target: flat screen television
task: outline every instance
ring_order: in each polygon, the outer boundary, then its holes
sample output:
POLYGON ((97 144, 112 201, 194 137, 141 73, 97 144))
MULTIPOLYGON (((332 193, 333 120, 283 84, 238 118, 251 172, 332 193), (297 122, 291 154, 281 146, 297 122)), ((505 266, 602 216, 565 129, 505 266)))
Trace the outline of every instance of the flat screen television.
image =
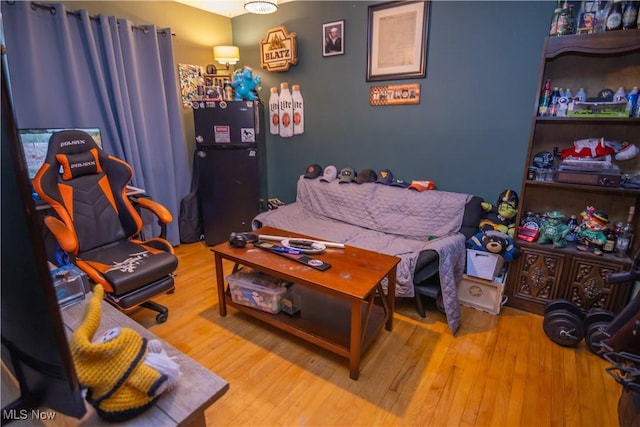
POLYGON ((2 424, 31 415, 31 409, 42 407, 81 419, 86 410, 70 351, 46 258, 41 226, 38 220, 33 199, 30 194, 31 186, 24 154, 18 133, 7 81, 6 55, 2 55, 1 91, 1 149, 0 158, 2 218, 1 240, 0 323, 2 361, 10 370, 20 386, 20 397, 8 405, 3 402, 2 424))
POLYGON ((98 146, 102 148, 101 134, 99 128, 28 128, 18 130, 22 144, 23 149, 28 171, 29 178, 33 179, 35 175, 44 162, 48 147, 49 140, 52 134, 59 131, 72 129, 84 131, 93 137, 98 146))

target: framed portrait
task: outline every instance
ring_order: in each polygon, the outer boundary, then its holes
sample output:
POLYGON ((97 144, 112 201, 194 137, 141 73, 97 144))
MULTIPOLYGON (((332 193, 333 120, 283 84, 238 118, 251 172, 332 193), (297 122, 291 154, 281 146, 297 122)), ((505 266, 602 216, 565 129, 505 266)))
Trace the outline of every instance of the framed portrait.
POLYGON ((332 56, 344 54, 345 28, 345 20, 340 20, 338 21, 330 22, 322 25, 323 37, 322 47, 323 57, 332 56))
POLYGON ((367 68, 367 81, 371 81, 422 78, 426 77, 426 55, 430 1, 395 1, 368 6, 367 68))

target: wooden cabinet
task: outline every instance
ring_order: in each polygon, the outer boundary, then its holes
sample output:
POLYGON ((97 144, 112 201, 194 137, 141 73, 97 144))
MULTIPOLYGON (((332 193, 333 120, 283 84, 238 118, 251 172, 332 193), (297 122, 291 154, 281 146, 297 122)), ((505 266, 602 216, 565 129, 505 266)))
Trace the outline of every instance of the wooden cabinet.
MULTIPOLYGON (((528 171, 535 156, 542 152, 552 153, 571 146, 574 140, 603 137, 611 141, 627 141, 640 147, 640 118, 544 117, 538 116, 538 100, 536 98, 521 188, 519 212, 516 220, 518 224, 527 211, 543 214, 550 211, 560 211, 566 216, 579 215, 588 205, 607 212, 611 224, 626 220, 629 207, 634 205, 640 213, 640 190, 595 185, 599 181, 588 179, 580 184, 561 183, 554 180, 539 181, 529 176, 528 171)), ((557 298, 566 298, 574 302, 585 311, 595 308, 602 308, 618 312, 627 303, 632 283, 609 285, 606 280, 608 273, 631 269, 632 259, 608 254, 600 256, 580 251, 572 244, 565 248, 555 248, 550 245, 523 241, 516 238, 515 242, 523 254, 510 265, 507 284, 508 305, 541 314, 547 302, 557 298)), ((634 86, 640 86, 640 30, 628 30, 603 33, 546 38, 544 45, 538 84, 538 95, 542 89, 546 80, 550 78, 552 87, 571 88, 574 92, 583 87, 589 97, 595 97, 604 87, 616 91, 621 85, 628 91, 634 86)), ((614 161, 623 176, 640 175, 640 156, 628 160, 614 161)), ((640 249, 640 238, 636 238, 632 244, 631 255, 640 249)), ((634 226, 638 237, 638 214, 634 226)))

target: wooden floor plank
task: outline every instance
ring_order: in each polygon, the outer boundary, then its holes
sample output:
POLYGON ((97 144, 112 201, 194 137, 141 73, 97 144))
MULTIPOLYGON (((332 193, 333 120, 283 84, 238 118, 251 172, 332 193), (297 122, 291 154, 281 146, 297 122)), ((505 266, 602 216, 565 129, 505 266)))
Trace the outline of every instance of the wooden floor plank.
MULTIPOLYGON (((154 313, 143 308, 131 314, 134 319, 229 382, 230 390, 206 411, 207 426, 249 425, 254 426, 298 425, 303 426, 566 426, 605 427, 617 425, 617 401, 621 388, 605 371, 610 364, 586 350, 584 342, 576 348, 563 348, 553 343, 543 333, 541 316, 506 307, 496 316, 462 306, 462 325, 455 337, 450 334, 444 314, 436 310, 433 303, 427 301, 427 319, 418 316, 413 299, 397 299, 393 332, 383 331, 363 356, 359 381, 350 380, 347 360, 311 344, 265 325, 230 308, 226 317, 219 317, 212 252, 202 243, 182 244, 175 249, 180 261, 176 278, 176 293, 155 299, 170 308, 169 321, 156 326, 154 313)), ((233 264, 224 262, 224 276, 231 273, 233 264)))

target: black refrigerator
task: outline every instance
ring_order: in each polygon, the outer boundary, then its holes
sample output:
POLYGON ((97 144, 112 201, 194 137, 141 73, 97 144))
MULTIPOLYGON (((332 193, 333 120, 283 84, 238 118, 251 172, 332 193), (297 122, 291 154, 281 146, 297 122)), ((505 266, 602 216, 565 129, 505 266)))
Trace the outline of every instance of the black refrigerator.
POLYGON ((214 245, 226 241, 231 232, 251 231, 251 221, 263 208, 266 199, 265 148, 265 130, 263 125, 264 107, 258 102, 242 101, 205 103, 193 110, 196 140, 196 166, 198 177, 198 193, 204 229, 205 241, 207 245, 214 245))

